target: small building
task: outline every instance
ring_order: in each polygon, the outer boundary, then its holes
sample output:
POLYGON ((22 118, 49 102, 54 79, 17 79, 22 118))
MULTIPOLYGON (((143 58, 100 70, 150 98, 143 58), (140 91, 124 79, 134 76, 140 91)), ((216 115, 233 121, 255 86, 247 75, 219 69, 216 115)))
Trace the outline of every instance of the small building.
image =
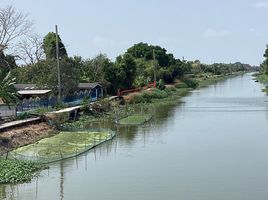
POLYGON ((56 98, 53 98, 53 102, 52 103, 50 102, 52 90, 46 89, 40 89, 35 85, 37 84, 14 84, 14 86, 20 95, 21 102, 17 105, 18 110, 22 111, 41 107, 47 107, 55 104, 56 98))
POLYGON ((8 105, 4 103, 2 99, 0 97, 0 124, 2 120, 11 119, 17 118, 16 117, 16 106, 12 105, 8 105))
POLYGON ((91 99, 91 101, 95 101, 104 96, 104 90, 102 85, 98 83, 79 83, 78 86, 79 91, 81 92, 88 93, 91 99))

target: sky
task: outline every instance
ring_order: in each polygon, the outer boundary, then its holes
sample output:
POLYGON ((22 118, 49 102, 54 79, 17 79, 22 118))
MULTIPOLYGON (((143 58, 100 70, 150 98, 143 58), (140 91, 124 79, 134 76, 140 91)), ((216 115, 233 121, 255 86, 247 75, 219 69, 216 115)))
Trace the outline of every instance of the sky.
POLYGON ((268 17, 268 0, 74 0, 0 0, 0 8, 4 7, 8 5, 14 6, 17 10, 29 13, 30 18, 34 20, 35 24, 35 30, 39 35, 44 36, 49 32, 53 32, 57 23, 60 37, 65 45, 70 56, 77 55, 87 58, 92 58, 100 53, 106 54, 109 58, 113 60, 119 55, 124 53, 131 46, 140 42, 145 42, 154 45, 159 45, 165 48, 169 53, 173 53, 176 58, 190 60, 199 60, 204 63, 208 64, 218 62, 226 63, 237 62, 237 61, 254 65, 258 65, 264 60, 263 56, 268 40, 268 28, 266 20, 268 17))

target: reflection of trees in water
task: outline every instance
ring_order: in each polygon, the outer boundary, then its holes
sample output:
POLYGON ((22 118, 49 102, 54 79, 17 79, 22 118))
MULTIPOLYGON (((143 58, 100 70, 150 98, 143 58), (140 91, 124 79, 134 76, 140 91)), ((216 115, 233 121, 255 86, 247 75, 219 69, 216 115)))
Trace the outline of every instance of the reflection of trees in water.
POLYGON ((6 197, 6 186, 4 185, 0 185, 0 199, 5 199, 6 197))
POLYGON ((0 199, 3 199, 14 200, 18 198, 15 198, 15 194, 17 195, 19 194, 15 192, 17 192, 17 185, 8 185, 2 184, 4 185, 0 185, 0 199))
POLYGON ((120 126, 122 127, 118 127, 118 137, 121 139, 123 139, 129 143, 133 143, 132 142, 135 138, 136 135, 138 131, 138 127, 136 126, 120 126))

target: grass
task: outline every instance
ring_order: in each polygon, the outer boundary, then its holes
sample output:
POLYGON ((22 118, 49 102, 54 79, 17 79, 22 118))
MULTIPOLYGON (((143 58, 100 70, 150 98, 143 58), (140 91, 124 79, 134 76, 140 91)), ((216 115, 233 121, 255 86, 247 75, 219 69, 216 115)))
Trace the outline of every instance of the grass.
POLYGON ((11 155, 20 159, 25 159, 36 160, 41 163, 45 163, 63 159, 71 157, 79 154, 86 151, 91 148, 103 142, 112 137, 112 133, 108 132, 98 132, 80 131, 75 132, 61 132, 54 136, 40 140, 40 141, 17 149, 12 151, 11 155))
POLYGON ((151 119, 151 116, 149 115, 132 115, 130 116, 129 116, 125 118, 119 120, 119 124, 124 125, 140 125, 145 123, 151 119))
POLYGON ((30 181, 33 176, 34 176, 34 172, 38 171, 40 168, 40 167, 37 163, 25 161, 12 160, 6 159, 8 160, 2 159, 0 159, 0 182, 1 184, 10 183, 17 183, 21 182, 30 181))

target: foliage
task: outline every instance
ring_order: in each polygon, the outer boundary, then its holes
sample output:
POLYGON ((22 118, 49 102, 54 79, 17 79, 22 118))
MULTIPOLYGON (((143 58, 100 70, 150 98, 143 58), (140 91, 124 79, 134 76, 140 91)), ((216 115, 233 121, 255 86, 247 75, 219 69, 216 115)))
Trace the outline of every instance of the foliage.
POLYGON ((159 46, 148 45, 147 43, 138 43, 131 47, 127 50, 127 54, 129 54, 134 57, 137 64, 137 78, 139 79, 134 81, 139 85, 144 84, 145 80, 148 80, 148 78, 152 81, 156 72, 157 79, 163 79, 167 83, 172 83, 176 77, 182 77, 184 73, 183 64, 179 59, 174 58, 173 54, 167 53, 166 49, 162 48, 159 46))
MULTIPOLYGON (((37 84, 41 88, 47 88, 52 89, 54 94, 57 94, 58 90, 57 69, 57 65, 55 60, 44 60, 32 65, 30 65, 13 70, 13 75, 17 77, 17 82, 22 83, 32 83, 37 84)), ((79 69, 77 66, 77 61, 73 58, 63 58, 60 62, 60 70, 61 78, 62 94, 64 95, 73 94, 77 89, 78 84, 80 77, 79 69)))
POLYGON ((265 59, 261 65, 261 72, 266 74, 267 76, 268 74, 268 46, 267 44, 266 49, 264 55, 263 55, 265 59))
POLYGON ((188 88, 188 85, 187 84, 183 82, 178 82, 180 83, 175 84, 175 87, 179 89, 180 88, 188 88))
POLYGON ((16 103, 18 100, 18 96, 19 96, 13 85, 14 85, 15 78, 13 78, 11 77, 11 73, 9 72, 2 81, 1 79, 0 82, 0 100, 1 98, 3 102, 7 104, 16 103))
POLYGON ((17 67, 14 56, 10 55, 3 54, 5 53, 0 49, 0 80, 4 79, 4 78, 8 73, 10 71, 16 68, 17 68, 17 67))
POLYGON ((159 79, 161 80, 157 81, 156 86, 158 89, 163 90, 165 89, 165 83, 163 79, 159 79))
POLYGON ((132 85, 136 75, 136 64, 132 56, 128 54, 125 54, 125 55, 117 57, 117 58, 114 64, 110 64, 105 66, 104 71, 104 76, 107 81, 111 83, 110 88, 109 88, 111 93, 116 93, 119 88, 123 89, 132 87, 132 85))
POLYGON ((193 88, 197 88, 198 86, 198 82, 196 80, 190 79, 183 79, 183 81, 188 87, 193 88))
MULTIPOLYGON (((56 59, 56 33, 52 32, 49 32, 44 38, 43 42, 43 46, 46 57, 46 59, 56 59)), ((59 55, 59 56, 61 59, 65 57, 67 57, 67 52, 64 45, 59 35, 58 37, 59 55)))
POLYGON ((107 57, 107 56, 103 54, 100 54, 95 57, 96 58, 90 59, 88 59, 84 61, 82 61, 81 70, 82 75, 81 77, 81 81, 84 82, 103 82, 107 81, 105 79, 104 69, 109 68, 110 64, 111 66, 111 62, 107 57))
POLYGON ((36 171, 41 168, 37 164, 33 162, 13 160, 5 160, 0 158, 0 182, 1 184, 10 183, 16 183, 21 182, 30 181, 36 171))

